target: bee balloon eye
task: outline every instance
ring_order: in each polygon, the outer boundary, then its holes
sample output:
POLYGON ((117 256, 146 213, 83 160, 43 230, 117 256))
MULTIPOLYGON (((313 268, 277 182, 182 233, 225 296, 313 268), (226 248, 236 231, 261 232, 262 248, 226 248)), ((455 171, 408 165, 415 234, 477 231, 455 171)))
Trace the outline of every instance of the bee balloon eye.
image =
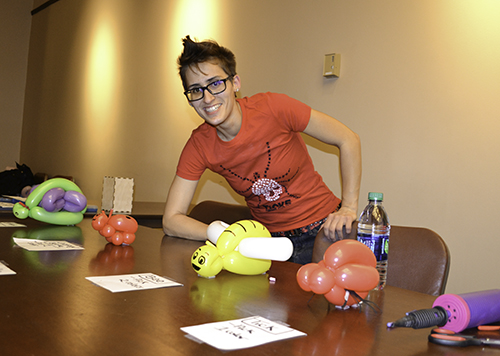
POLYGON ((193 255, 193 260, 195 260, 196 259, 198 255, 198 251, 196 251, 193 255))
POLYGON ((198 260, 198 263, 201 265, 205 264, 206 260, 205 256, 201 256, 198 260))

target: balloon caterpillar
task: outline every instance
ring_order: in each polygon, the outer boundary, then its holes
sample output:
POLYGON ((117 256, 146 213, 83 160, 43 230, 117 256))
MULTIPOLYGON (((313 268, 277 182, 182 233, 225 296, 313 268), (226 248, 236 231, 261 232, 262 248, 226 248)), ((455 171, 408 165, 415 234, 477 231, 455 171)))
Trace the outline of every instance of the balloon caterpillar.
POLYGON ((297 280, 300 287, 306 291, 311 291, 317 294, 323 294, 328 301, 333 304, 343 308, 359 303, 366 298, 370 290, 376 287, 379 281, 379 275, 376 269, 376 258, 372 251, 364 244, 355 240, 342 240, 334 243, 325 251, 324 258, 318 263, 310 263, 303 266, 297 271, 297 280))
POLYGON ((80 223, 83 219, 87 204, 87 200, 78 186, 73 182, 67 179, 61 178, 54 178, 44 182, 33 188, 29 195, 26 199, 25 203, 16 203, 13 208, 13 212, 15 216, 21 219, 25 219, 28 217, 47 223, 59 225, 72 225, 80 223))

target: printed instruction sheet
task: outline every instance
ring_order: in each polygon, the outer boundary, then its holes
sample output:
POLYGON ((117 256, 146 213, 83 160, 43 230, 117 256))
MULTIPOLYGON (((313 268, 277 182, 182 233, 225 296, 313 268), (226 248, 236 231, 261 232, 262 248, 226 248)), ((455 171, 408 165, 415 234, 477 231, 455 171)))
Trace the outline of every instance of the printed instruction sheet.
POLYGON ((122 292, 129 291, 153 289, 170 287, 183 286, 183 285, 172 280, 150 273, 142 273, 140 274, 119 275, 90 277, 86 277, 86 279, 99 286, 113 292, 122 292))
POLYGON ((17 223, 15 222, 0 222, 0 227, 26 227, 26 225, 17 223))
POLYGON ((29 251, 55 251, 78 250, 83 250, 84 248, 80 245, 62 240, 43 240, 31 239, 17 238, 13 238, 14 242, 19 246, 29 251))
POLYGON ((259 316, 255 316, 242 319, 204 324, 195 326, 184 327, 180 329, 195 338, 221 350, 232 350, 248 348, 276 341, 308 335, 285 325, 267 319, 259 316))
POLYGON ((0 261, 0 275, 14 275, 17 273, 5 265, 3 261, 0 261))

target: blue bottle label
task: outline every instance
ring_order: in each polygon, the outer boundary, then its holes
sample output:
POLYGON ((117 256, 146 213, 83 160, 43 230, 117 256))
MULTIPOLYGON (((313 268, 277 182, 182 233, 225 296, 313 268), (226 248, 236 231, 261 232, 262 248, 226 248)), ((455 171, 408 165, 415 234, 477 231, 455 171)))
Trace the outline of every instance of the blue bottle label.
POLYGON ((388 253, 389 235, 382 235, 372 234, 358 233, 357 240, 361 242, 370 248, 374 254, 376 258, 377 262, 387 260, 388 253))

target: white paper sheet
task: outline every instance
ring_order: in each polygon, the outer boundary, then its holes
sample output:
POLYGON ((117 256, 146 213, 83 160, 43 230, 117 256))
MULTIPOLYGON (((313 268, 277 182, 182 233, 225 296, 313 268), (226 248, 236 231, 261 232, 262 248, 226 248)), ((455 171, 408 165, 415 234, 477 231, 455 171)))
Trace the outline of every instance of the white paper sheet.
POLYGON ((4 202, 0 202, 0 210, 12 210, 14 206, 14 203, 4 202))
POLYGON ((0 263, 0 275, 15 275, 16 273, 16 272, 7 267, 1 260, 0 263))
POLYGON ((170 287, 183 286, 183 285, 169 279, 150 273, 142 273, 140 274, 119 275, 90 277, 86 277, 86 279, 99 286, 113 292, 122 292, 129 291, 153 289, 170 287))
POLYGON ((194 326, 184 327, 181 330, 198 339, 212 346, 221 350, 233 350, 253 347, 266 343, 308 335, 304 333, 284 325, 259 316, 256 316, 247 318, 229 321, 211 323, 194 326))
POLYGON ((26 225, 21 224, 14 222, 0 222, 0 227, 26 227, 26 225))
POLYGON ((9 199, 10 199, 15 202, 18 201, 25 202, 27 198, 25 197, 18 196, 6 195, 2 195, 2 197, 9 199))
POLYGON ((84 248, 80 245, 62 240, 39 240, 33 239, 13 238, 14 242, 19 246, 29 251, 54 251, 77 250, 83 250, 84 248))

